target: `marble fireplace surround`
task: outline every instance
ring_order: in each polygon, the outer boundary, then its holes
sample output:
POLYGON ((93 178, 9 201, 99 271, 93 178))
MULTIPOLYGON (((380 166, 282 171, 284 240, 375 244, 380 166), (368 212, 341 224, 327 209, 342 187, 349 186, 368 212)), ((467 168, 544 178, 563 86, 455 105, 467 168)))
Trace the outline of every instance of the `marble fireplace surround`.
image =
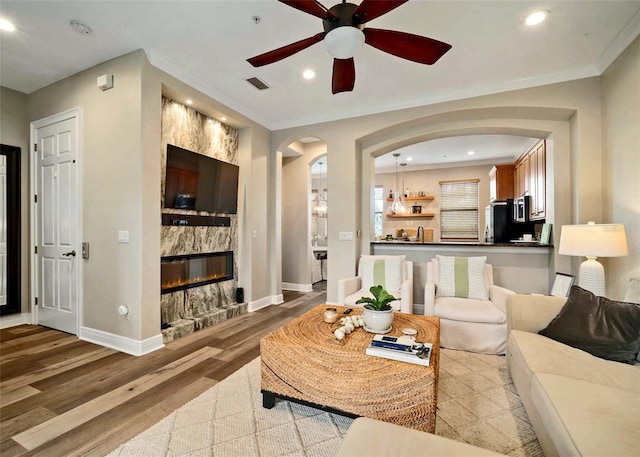
MULTIPOLYGON (((161 294, 161 331, 165 343, 247 312, 247 303, 237 303, 235 299, 238 275, 236 262, 234 262, 232 279, 168 293, 161 294)), ((164 199, 164 195, 167 143, 237 165, 238 131, 232 128, 168 98, 162 97, 162 134, 161 138, 162 172, 161 194, 164 199)), ((228 217, 230 222, 228 227, 212 226, 185 226, 161 225, 161 257, 232 251, 237 259, 238 239, 237 232, 238 222, 237 215, 165 208, 162 200, 162 214, 173 214, 228 217)))

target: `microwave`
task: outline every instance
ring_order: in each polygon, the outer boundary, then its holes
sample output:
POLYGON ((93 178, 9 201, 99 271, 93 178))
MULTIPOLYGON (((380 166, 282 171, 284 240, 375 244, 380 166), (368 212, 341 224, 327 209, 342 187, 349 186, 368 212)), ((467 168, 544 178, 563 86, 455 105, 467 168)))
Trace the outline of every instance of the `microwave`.
POLYGON ((513 200, 513 220, 516 222, 529 222, 530 206, 530 196, 523 196, 513 200))

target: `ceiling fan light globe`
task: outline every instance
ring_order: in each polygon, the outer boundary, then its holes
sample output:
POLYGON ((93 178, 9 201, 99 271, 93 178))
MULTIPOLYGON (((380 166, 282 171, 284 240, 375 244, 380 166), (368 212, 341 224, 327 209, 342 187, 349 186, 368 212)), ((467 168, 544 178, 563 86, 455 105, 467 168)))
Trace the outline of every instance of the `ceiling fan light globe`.
POLYGON ((364 33, 358 28, 351 26, 342 26, 334 29, 327 33, 324 38, 324 43, 327 50, 332 57, 339 59, 345 59, 352 58, 362 47, 364 45, 365 39, 364 33))

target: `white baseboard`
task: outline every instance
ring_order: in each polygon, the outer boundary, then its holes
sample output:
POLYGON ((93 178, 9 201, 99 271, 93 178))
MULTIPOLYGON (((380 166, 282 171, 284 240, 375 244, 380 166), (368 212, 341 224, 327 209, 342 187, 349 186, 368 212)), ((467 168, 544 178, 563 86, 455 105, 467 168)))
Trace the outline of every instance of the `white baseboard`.
POLYGON ((255 301, 248 303, 248 311, 251 312, 256 311, 265 307, 272 305, 280 304, 284 302, 282 293, 277 295, 267 296, 255 301))
POLYGON ((287 290, 301 292, 305 292, 305 293, 314 291, 313 290, 313 288, 312 284, 300 284, 282 282, 282 288, 283 290, 287 290))
POLYGON ((86 341, 110 348, 129 354, 136 356, 141 356, 164 347, 162 333, 141 341, 99 330, 86 327, 81 327, 78 337, 82 340, 86 341))
POLYGON ((4 316, 0 316, 0 329, 12 327, 25 324, 32 324, 31 313, 18 313, 10 315, 4 316))

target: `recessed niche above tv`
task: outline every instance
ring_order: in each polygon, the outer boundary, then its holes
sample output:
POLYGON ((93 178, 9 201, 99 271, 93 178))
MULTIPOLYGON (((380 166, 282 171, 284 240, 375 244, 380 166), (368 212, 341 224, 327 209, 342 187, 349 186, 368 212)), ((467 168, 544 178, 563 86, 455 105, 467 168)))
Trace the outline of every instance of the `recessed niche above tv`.
POLYGON ((237 202, 239 166, 168 144, 167 153, 164 208, 170 208, 232 214, 237 214, 237 202))

